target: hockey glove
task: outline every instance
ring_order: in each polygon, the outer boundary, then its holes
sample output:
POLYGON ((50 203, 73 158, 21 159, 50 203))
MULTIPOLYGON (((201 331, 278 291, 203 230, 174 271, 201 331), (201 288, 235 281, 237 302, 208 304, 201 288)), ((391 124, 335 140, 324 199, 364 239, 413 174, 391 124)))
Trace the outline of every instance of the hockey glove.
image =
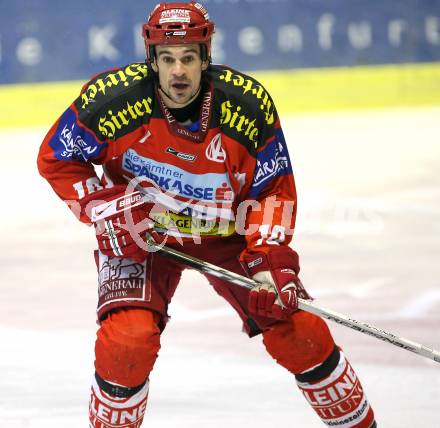
POLYGON ((250 291, 249 298, 249 308, 250 312, 261 316, 279 319, 285 319, 292 313, 298 309, 298 297, 305 299, 311 299, 297 276, 300 270, 298 256, 296 252, 286 246, 282 246, 271 249, 268 253, 259 252, 257 253, 246 253, 241 257, 244 262, 244 266, 249 276, 262 284, 257 286, 250 291))
POLYGON ((137 191, 129 193, 125 185, 119 185, 112 188, 98 191, 79 201, 83 211, 94 225, 99 249, 103 254, 112 257, 130 258, 141 263, 148 255, 147 246, 145 242, 145 235, 147 231, 154 237, 153 227, 154 223, 149 217, 150 210, 154 207, 153 203, 145 201, 141 193, 137 191))

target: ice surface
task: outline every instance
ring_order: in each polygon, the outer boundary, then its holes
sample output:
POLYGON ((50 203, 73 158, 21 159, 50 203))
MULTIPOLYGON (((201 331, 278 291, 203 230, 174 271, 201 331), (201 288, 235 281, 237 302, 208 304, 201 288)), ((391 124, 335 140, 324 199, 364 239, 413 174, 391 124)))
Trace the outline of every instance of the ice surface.
MULTIPOLYGON (((440 349, 440 108, 426 109, 405 109, 283 117, 283 124, 295 172, 299 198, 298 226, 294 246, 301 255, 303 281, 318 303, 435 348, 440 349)), ((2 210, 0 254, 1 284, 0 319, 0 426, 10 428, 79 428, 87 426, 87 406, 90 377, 93 371, 94 316, 96 285, 93 258, 94 238, 91 230, 77 222, 37 173, 35 159, 44 130, 0 131, 1 156, 2 210)), ((242 427, 265 428, 269 426, 314 427, 322 426, 296 388, 292 377, 267 356, 259 338, 247 339, 235 314, 211 289, 198 272, 186 271, 170 309, 172 319, 163 336, 160 356, 151 377, 151 392, 145 426, 159 428, 242 427)), ((440 401, 440 365, 343 327, 331 324, 334 335, 357 370, 376 412, 380 428, 440 427, 438 412, 440 401)))

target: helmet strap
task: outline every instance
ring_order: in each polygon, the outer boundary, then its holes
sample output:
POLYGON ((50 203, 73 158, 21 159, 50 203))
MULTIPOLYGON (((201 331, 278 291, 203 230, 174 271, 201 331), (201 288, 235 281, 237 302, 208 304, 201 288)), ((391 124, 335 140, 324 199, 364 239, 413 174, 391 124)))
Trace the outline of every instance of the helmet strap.
POLYGON ((151 45, 148 47, 149 51, 148 55, 149 57, 149 61, 151 62, 155 61, 156 57, 155 49, 154 45, 151 45))
POLYGON ((208 52, 207 48, 205 44, 201 43, 200 46, 200 55, 202 62, 204 62, 208 60, 208 52))

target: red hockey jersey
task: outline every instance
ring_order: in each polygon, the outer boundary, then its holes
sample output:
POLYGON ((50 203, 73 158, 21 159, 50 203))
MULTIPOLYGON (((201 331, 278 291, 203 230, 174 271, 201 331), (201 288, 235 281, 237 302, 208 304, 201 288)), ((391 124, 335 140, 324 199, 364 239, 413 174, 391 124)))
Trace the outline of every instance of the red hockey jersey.
POLYGON ((41 175, 47 179, 60 198, 66 202, 82 221, 88 220, 78 212, 78 200, 102 188, 135 180, 167 209, 154 218, 157 231, 187 239, 216 239, 236 233, 244 235, 247 241, 248 251, 265 251, 272 245, 286 245, 291 241, 296 213, 296 193, 288 151, 274 103, 265 88, 254 79, 225 66, 211 65, 203 75, 203 95, 198 122, 186 127, 177 122, 161 99, 153 72, 144 63, 134 63, 122 68, 110 70, 96 76, 84 86, 79 96, 54 124, 44 139, 38 157, 38 165, 41 175), (102 165, 104 176, 98 178, 94 165, 102 165))

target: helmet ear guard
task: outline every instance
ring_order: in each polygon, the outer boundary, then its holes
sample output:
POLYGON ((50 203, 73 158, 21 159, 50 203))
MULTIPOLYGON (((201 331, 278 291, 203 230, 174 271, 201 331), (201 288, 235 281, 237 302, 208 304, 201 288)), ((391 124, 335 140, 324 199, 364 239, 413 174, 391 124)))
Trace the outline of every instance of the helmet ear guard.
POLYGON ((148 22, 143 25, 142 30, 142 34, 146 49, 147 63, 153 62, 155 58, 155 45, 199 44, 201 46, 200 53, 202 61, 211 61, 211 41, 214 30, 214 23, 209 20, 209 16, 205 8, 200 4, 192 1, 188 3, 159 3, 153 10, 148 18, 148 22))

